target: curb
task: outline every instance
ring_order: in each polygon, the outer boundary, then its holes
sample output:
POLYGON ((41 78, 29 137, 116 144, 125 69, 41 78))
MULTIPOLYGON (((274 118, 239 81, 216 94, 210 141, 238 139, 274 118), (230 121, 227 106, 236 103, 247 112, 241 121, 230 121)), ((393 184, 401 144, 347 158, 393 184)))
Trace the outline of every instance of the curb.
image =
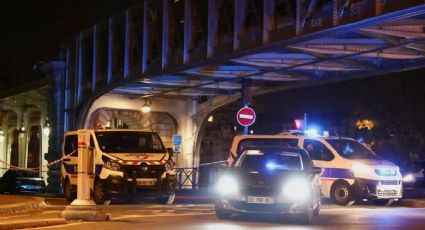
POLYGON ((32 197, 32 200, 34 201, 29 202, 19 203, 7 205, 1 205, 0 208, 0 216, 7 215, 7 214, 20 212, 30 210, 47 207, 46 206, 46 203, 44 202, 44 198, 36 197, 32 197))
POLYGON ((404 206, 418 208, 425 208, 425 200, 423 199, 405 199, 401 200, 401 205, 404 206))
POLYGON ((9 223, 6 224, 0 223, 0 230, 7 229, 16 229, 33 228, 51 226, 56 225, 60 225, 67 224, 67 223, 64 219, 60 219, 59 218, 55 219, 52 219, 40 220, 23 222, 9 223))

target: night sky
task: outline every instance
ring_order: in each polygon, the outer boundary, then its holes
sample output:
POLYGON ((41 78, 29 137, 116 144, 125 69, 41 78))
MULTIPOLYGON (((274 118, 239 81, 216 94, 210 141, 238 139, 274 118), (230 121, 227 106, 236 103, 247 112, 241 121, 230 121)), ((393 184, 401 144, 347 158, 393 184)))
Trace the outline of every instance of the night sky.
POLYGON ((31 1, 25 0, 2 0, 0 6, 0 77, 3 79, 8 76, 16 76, 22 74, 26 74, 31 71, 33 64, 38 61, 49 60, 56 58, 61 45, 68 41, 75 33, 107 17, 141 1, 141 0, 119 0, 114 1, 96 0, 35 0, 31 1))

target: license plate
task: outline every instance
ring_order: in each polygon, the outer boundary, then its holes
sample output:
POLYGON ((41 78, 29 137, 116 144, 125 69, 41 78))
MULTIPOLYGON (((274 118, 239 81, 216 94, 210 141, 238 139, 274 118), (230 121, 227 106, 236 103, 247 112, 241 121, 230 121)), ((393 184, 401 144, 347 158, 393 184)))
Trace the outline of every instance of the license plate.
POLYGON ((143 179, 141 180, 137 180, 137 185, 144 186, 152 186, 156 184, 156 179, 143 179))
POLYGON ((274 202, 273 198, 271 197, 262 197, 248 196, 248 203, 265 204, 273 204, 274 202))

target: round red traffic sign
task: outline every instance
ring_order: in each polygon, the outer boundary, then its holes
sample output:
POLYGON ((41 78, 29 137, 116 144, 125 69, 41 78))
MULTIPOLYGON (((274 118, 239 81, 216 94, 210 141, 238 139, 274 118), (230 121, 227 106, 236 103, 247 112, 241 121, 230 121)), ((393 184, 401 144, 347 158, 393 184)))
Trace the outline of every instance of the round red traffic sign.
POLYGON ((256 117, 254 110, 248 107, 244 107, 239 110, 237 114, 237 120, 240 125, 244 126, 248 126, 252 125, 255 121, 256 117))

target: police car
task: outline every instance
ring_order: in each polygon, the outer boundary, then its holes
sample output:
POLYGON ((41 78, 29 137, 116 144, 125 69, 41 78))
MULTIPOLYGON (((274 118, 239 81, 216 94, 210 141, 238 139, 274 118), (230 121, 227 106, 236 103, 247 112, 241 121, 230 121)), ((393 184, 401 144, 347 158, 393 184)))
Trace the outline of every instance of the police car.
POLYGON ((301 135, 289 132, 276 135, 240 135, 235 137, 232 144, 228 161, 229 165, 242 153, 244 149, 250 146, 261 145, 287 146, 303 148, 307 150, 316 167, 320 167, 324 170, 320 175, 320 179, 323 186, 321 192, 323 198, 330 198, 336 203, 340 205, 348 205, 354 203, 355 200, 377 200, 389 204, 396 200, 402 198, 402 178, 398 166, 388 161, 383 159, 368 148, 354 139, 348 138, 325 136, 315 136, 301 135))
POLYGON ((320 183, 318 175, 322 170, 314 166, 308 154, 305 149, 275 146, 250 146, 242 151, 228 170, 224 174, 219 177, 216 187, 218 195, 215 204, 216 216, 221 219, 229 219, 233 213, 256 213, 279 214, 290 214, 298 216, 304 223, 310 223, 314 217, 319 216, 320 204, 320 183))

